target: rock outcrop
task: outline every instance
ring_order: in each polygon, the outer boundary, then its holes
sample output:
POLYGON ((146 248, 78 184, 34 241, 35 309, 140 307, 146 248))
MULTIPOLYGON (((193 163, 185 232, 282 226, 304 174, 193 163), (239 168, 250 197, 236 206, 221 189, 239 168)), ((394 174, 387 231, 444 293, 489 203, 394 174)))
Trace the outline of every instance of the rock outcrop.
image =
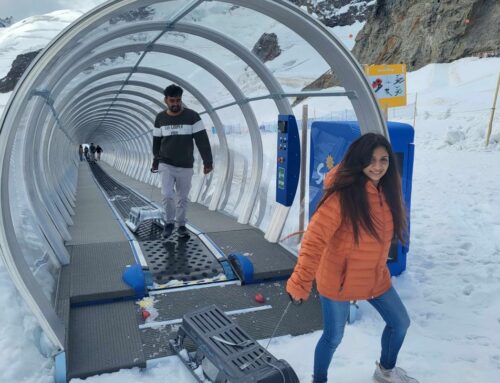
POLYGON ((362 64, 407 63, 407 70, 415 70, 430 63, 445 63, 469 56, 500 56, 500 1, 494 0, 378 0, 363 29, 359 32, 352 52, 362 64))
POLYGON ((37 50, 29 53, 18 55, 12 64, 11 68, 7 74, 4 78, 0 79, 0 93, 6 93, 12 91, 28 66, 30 65, 32 61, 41 50, 37 50))
POLYGON ((5 18, 0 18, 0 28, 4 28, 10 26, 12 24, 13 16, 5 18))
POLYGON ((308 13, 313 14, 324 24, 329 27, 350 25, 357 21, 362 22, 366 20, 373 7, 373 2, 361 0, 288 0, 291 2, 302 7, 306 7, 308 13))
POLYGON ((281 54, 281 49, 278 42, 278 39, 275 33, 264 33, 259 39, 253 47, 252 52, 263 62, 270 61, 277 57, 281 54))
POLYGON ((120 22, 131 22, 136 21, 147 20, 151 18, 155 13, 153 9, 146 7, 139 7, 138 9, 129 11, 125 13, 115 16, 110 19, 110 24, 116 24, 120 22))

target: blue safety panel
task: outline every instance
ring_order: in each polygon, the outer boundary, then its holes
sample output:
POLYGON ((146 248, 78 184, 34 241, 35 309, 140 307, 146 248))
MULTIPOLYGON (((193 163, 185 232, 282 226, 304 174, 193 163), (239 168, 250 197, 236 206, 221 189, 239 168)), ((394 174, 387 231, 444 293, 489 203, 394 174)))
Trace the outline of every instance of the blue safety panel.
POLYGON ((300 143, 297 124, 294 115, 278 115, 277 146, 276 191, 276 201, 285 206, 291 206, 295 196, 298 184, 300 171, 300 143))
MULTIPOLYGON (((323 193, 323 180, 327 172, 341 161, 350 144, 361 135, 358 121, 314 121, 311 127, 310 169, 309 186, 309 217, 313 214, 318 203, 323 193)), ((414 150, 414 128, 407 124, 395 122, 387 122, 391 144, 402 176, 403 197, 408 211, 408 222, 410 217, 412 176, 413 172, 414 150)), ((399 275, 406 267, 406 255, 408 247, 398 243, 391 246, 388 265, 392 275, 399 275)))

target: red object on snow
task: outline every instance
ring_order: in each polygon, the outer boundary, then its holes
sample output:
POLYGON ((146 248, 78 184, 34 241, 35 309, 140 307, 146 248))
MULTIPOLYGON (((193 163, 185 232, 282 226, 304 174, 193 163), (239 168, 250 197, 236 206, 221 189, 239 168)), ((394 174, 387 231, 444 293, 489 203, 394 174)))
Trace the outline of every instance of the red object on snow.
POLYGON ((255 301, 258 303, 265 303, 266 299, 265 298, 261 293, 257 293, 255 296, 255 301))
POLYGON ((142 312, 142 316, 145 321, 150 315, 150 312, 146 310, 143 310, 142 312))

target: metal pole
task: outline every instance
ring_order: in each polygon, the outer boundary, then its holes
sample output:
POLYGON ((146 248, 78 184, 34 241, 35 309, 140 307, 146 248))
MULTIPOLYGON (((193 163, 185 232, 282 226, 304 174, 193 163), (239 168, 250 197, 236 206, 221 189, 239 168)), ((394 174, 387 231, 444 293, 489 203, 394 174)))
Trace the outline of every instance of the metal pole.
POLYGON ((416 122, 417 106, 417 101, 418 93, 416 93, 415 96, 414 112, 413 125, 414 130, 415 128, 416 122))
POLYGON ((495 94, 492 108, 492 112, 491 112, 489 124, 486 139, 486 146, 488 146, 492 129, 493 122, 495 111, 498 93, 499 93, 500 83, 500 71, 499 73, 495 94))
POLYGON ((306 169, 307 158, 308 134, 308 105, 304 104, 302 110, 302 117, 301 140, 301 158, 300 181, 300 201, 299 224, 299 231, 300 235, 299 239, 301 239, 303 234, 304 228, 305 206, 306 169))

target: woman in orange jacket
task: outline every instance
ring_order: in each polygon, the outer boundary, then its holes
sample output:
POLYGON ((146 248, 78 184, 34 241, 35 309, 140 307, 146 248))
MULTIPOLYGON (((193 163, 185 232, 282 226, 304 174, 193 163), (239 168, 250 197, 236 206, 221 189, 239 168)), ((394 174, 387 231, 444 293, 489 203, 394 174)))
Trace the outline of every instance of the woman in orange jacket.
POLYGON ((294 300, 298 301, 307 299, 315 278, 322 306, 324 330, 315 350, 313 383, 327 382, 327 372, 334 353, 342 339, 348 315, 351 300, 367 300, 380 314, 386 323, 382 336, 382 352, 374 374, 375 381, 382 383, 419 383, 413 378, 409 377, 403 369, 395 366, 398 354, 410 323, 408 314, 396 291, 391 285, 390 274, 386 264, 391 243, 394 236, 405 243, 406 217, 402 194, 401 182, 391 145, 383 135, 369 133, 362 136, 351 144, 342 162, 325 177, 325 190, 302 241, 298 260, 293 273, 287 283, 287 291, 294 300))

